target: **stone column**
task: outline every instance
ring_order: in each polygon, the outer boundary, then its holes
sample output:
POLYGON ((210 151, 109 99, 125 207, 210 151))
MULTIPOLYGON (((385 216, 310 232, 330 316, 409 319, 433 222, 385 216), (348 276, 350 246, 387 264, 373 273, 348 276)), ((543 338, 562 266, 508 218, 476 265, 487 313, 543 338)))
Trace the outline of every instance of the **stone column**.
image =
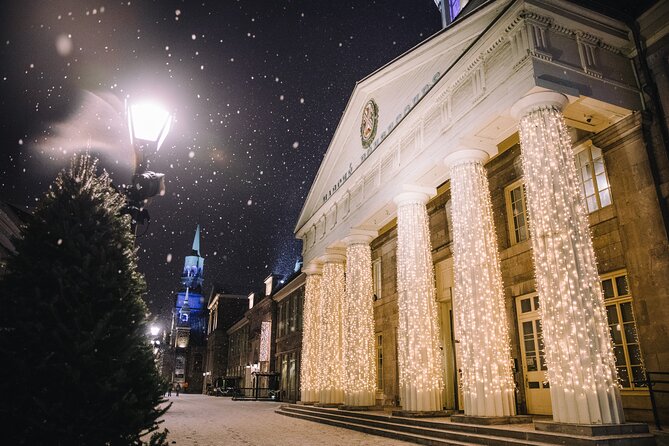
POLYGON ((376 398, 376 372, 374 318, 371 249, 369 244, 373 238, 371 234, 357 233, 345 238, 347 244, 346 255, 346 299, 343 312, 344 360, 345 379, 344 384, 344 403, 348 406, 374 406, 376 398))
POLYGON ((455 291, 453 302, 457 332, 455 337, 459 341, 465 416, 502 417, 515 415, 514 385, 508 326, 498 250, 498 243, 493 220, 491 200, 486 170, 483 163, 489 158, 487 152, 477 149, 458 150, 444 160, 450 166, 452 215, 454 242, 455 291))
POLYGON ((434 276, 427 213, 425 205, 429 198, 428 193, 418 192, 405 192, 398 195, 394 200, 398 207, 397 218, 398 245, 397 250, 397 279, 399 319, 398 336, 399 388, 401 404, 404 411, 440 411, 443 407, 442 396, 443 380, 442 375, 443 361, 439 346, 439 328, 437 316, 437 304, 435 299, 434 276))
POLYGON ((313 403, 318 401, 320 396, 319 376, 320 338, 320 298, 322 271, 322 265, 317 262, 312 262, 303 270, 307 276, 306 279, 303 318, 303 327, 300 374, 301 401, 305 403, 313 403))
POLYGON ((579 189, 571 142, 561 109, 568 103, 566 96, 553 92, 539 92, 525 96, 513 106, 512 113, 520 119, 519 128, 536 280, 539 297, 554 421, 564 423, 603 424, 624 422, 611 341, 585 204, 579 189))
POLYGON ((323 262, 323 272, 321 284, 320 326, 320 356, 318 366, 321 374, 319 404, 328 405, 342 404, 344 400, 343 385, 343 364, 342 311, 346 296, 345 283, 345 269, 344 265, 346 258, 343 252, 338 252, 334 250, 329 250, 330 252, 320 258, 323 262))

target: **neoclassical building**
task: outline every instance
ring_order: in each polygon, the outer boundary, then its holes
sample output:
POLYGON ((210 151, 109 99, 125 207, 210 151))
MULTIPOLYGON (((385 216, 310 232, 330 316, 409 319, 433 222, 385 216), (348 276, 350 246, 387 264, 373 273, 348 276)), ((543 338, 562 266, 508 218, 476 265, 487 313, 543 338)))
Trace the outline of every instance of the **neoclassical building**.
POLYGON ((560 423, 607 424, 648 418, 650 406, 645 371, 668 371, 669 282, 666 196, 669 192, 666 121, 662 121, 667 87, 667 5, 662 1, 638 20, 642 30, 571 2, 558 0, 500 1, 470 2, 453 24, 357 83, 302 209, 295 232, 302 241, 306 279, 300 385, 302 402, 352 406, 395 405, 410 413, 460 409, 472 417, 550 414, 560 423))

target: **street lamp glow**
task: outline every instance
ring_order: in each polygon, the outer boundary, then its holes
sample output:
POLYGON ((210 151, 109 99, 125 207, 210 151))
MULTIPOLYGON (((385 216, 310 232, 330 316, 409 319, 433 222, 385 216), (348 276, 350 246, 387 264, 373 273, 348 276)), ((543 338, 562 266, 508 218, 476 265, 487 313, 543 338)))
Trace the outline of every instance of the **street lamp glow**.
POLYGON ((158 104, 150 102, 143 102, 136 104, 132 104, 128 106, 128 124, 133 145, 137 139, 138 140, 154 143, 156 143, 156 151, 160 148, 169 131, 172 119, 170 113, 158 104))
POLYGON ((150 328, 150 332, 152 336, 157 336, 160 332, 160 327, 156 325, 152 325, 150 328))

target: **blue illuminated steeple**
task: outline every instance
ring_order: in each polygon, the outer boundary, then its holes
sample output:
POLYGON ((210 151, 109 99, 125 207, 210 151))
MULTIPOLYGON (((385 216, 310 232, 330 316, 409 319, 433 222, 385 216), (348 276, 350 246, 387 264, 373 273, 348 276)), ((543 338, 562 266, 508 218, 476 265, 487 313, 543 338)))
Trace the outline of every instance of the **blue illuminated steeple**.
POLYGON ((203 281, 203 269, 204 259, 200 254, 200 226, 198 225, 195 233, 191 255, 186 256, 181 281, 183 286, 192 290, 194 289, 201 288, 203 281))

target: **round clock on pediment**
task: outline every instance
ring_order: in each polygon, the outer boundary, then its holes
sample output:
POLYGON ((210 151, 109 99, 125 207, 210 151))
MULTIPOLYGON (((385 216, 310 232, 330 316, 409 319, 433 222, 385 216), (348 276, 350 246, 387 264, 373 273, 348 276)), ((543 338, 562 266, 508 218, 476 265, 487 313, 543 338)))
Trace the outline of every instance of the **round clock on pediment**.
POLYGON ((362 145, 365 150, 370 147, 376 135, 378 124, 378 106, 374 100, 370 99, 365 105, 363 109, 360 131, 362 145))

